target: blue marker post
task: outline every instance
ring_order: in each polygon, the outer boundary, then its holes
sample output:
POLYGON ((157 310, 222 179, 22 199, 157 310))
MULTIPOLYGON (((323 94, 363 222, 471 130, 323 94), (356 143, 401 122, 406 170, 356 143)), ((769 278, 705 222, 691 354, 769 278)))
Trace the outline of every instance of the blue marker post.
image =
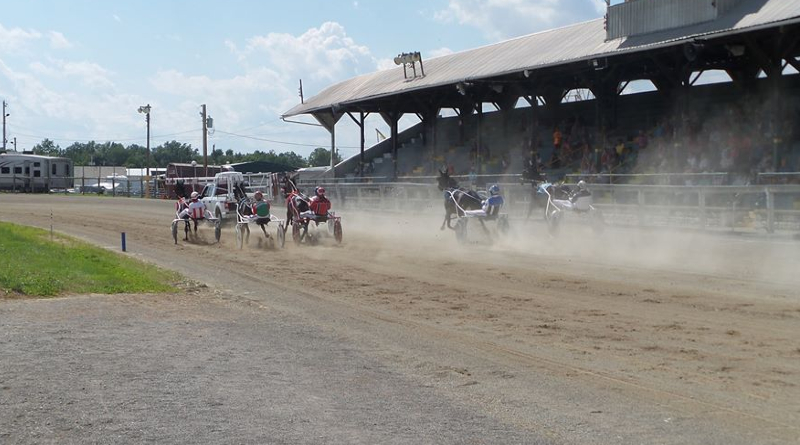
POLYGON ((123 252, 126 252, 126 236, 125 232, 121 232, 121 247, 123 252))

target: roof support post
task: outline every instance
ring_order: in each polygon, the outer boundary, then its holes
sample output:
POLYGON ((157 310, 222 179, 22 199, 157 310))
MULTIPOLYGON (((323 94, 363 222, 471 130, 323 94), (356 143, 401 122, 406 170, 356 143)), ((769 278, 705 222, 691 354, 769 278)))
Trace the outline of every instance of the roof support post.
POLYGON ((392 161, 393 165, 393 181, 398 177, 398 166, 397 162, 398 154, 398 123, 399 119, 402 115, 400 111, 392 110, 394 111, 380 113, 386 123, 390 126, 391 132, 392 161))
POLYGON ((423 124, 423 145, 427 148, 430 155, 431 165, 432 170, 436 168, 436 157, 437 129, 436 125, 438 120, 438 116, 440 109, 437 107, 432 107, 423 112, 420 117, 423 124))
MULTIPOLYGON (((483 154, 482 131, 483 109, 483 103, 478 101, 477 106, 476 145, 476 173, 479 175, 483 174, 483 154)), ((481 183, 483 181, 479 178, 477 182, 481 183)))
POLYGON ((360 134, 360 147, 359 170, 359 177, 363 178, 364 171, 365 157, 364 153, 365 149, 365 119, 366 117, 364 112, 360 112, 359 115, 360 124, 359 122, 360 134))
POLYGON ((330 159, 330 173, 332 178, 335 178, 335 156, 336 152, 335 147, 336 142, 335 135, 335 126, 338 121, 343 115, 343 113, 337 110, 338 106, 333 106, 330 111, 321 111, 312 114, 315 119, 325 128, 330 132, 331 136, 330 159))
POLYGON ((522 96, 530 106, 531 113, 530 114, 530 120, 527 126, 528 132, 528 136, 527 147, 530 152, 529 155, 532 160, 534 157, 534 152, 538 150, 539 146, 538 142, 539 136, 539 97, 535 95, 533 96, 522 96))
POLYGON ((362 111, 359 114, 359 119, 355 118, 352 113, 348 112, 346 113, 360 129, 360 147, 359 170, 359 177, 363 178, 363 173, 365 162, 365 157, 364 153, 365 149, 365 119, 369 114, 362 111))

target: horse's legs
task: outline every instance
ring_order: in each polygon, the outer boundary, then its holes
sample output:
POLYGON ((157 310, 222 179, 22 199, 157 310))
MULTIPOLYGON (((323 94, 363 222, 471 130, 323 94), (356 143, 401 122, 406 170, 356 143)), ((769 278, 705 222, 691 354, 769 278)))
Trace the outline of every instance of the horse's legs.
POLYGON ((189 221, 185 221, 184 229, 185 235, 184 241, 188 241, 188 237, 190 229, 190 225, 189 221))
POLYGON ((534 189, 531 194, 530 199, 528 205, 526 220, 528 220, 535 209, 536 205, 536 190, 534 189))
POLYGON ((487 236, 491 238, 491 234, 488 228, 487 228, 483 218, 478 218, 479 221, 483 230, 487 236))

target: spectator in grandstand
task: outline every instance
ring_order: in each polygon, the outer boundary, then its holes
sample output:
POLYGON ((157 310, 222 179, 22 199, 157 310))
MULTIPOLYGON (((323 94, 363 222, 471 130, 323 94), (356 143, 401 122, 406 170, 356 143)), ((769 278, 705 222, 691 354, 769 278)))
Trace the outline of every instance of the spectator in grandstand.
POLYGON ((727 144, 722 150, 720 154, 719 169, 724 172, 729 172, 733 169, 734 163, 733 152, 732 148, 727 144))
POLYGON ((550 167, 556 169, 561 167, 562 151, 563 136, 557 125, 554 129, 552 136, 553 146, 553 151, 551 156, 550 167))
POLYGON ((510 165, 509 156, 508 152, 504 152, 501 156, 500 161, 500 166, 501 170, 500 173, 506 173, 510 165))
POLYGON ((783 173, 791 172, 796 170, 791 167, 789 161, 789 156, 785 155, 780 158, 780 159, 777 171, 783 173))
POLYGON ((647 148, 649 142, 648 138, 646 134, 643 130, 639 130, 637 137, 636 137, 634 143, 635 141, 636 150, 642 150, 646 148, 647 148))
POLYGON ((593 154, 589 148, 586 144, 583 151, 580 166, 581 175, 582 174, 586 175, 594 173, 594 165, 593 154))
POLYGON ((470 169, 468 176, 471 186, 475 187, 477 183, 477 179, 478 179, 476 171, 474 164, 470 169))

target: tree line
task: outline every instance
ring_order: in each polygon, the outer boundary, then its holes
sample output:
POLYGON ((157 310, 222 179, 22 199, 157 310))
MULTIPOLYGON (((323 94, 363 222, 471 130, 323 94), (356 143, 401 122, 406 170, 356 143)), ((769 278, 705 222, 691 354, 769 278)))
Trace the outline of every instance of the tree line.
MULTIPOLYGON (((147 148, 137 144, 125 146, 121 143, 111 142, 100 143, 93 141, 84 143, 76 142, 63 149, 51 140, 46 139, 33 147, 33 153, 39 155, 65 157, 71 159, 76 166, 121 166, 131 168, 145 168, 147 163, 147 148)), ((285 165, 295 168, 330 165, 330 150, 319 147, 305 157, 291 151, 278 153, 272 150, 266 152, 258 150, 251 153, 239 153, 232 150, 213 149, 208 154, 208 162, 213 165, 221 165, 245 162, 266 161, 285 165)), ((194 160, 202 164, 203 160, 202 154, 190 145, 172 140, 150 149, 150 168, 163 168, 172 163, 190 163, 194 160)), ((342 161, 338 153, 334 159, 336 163, 342 161)))

